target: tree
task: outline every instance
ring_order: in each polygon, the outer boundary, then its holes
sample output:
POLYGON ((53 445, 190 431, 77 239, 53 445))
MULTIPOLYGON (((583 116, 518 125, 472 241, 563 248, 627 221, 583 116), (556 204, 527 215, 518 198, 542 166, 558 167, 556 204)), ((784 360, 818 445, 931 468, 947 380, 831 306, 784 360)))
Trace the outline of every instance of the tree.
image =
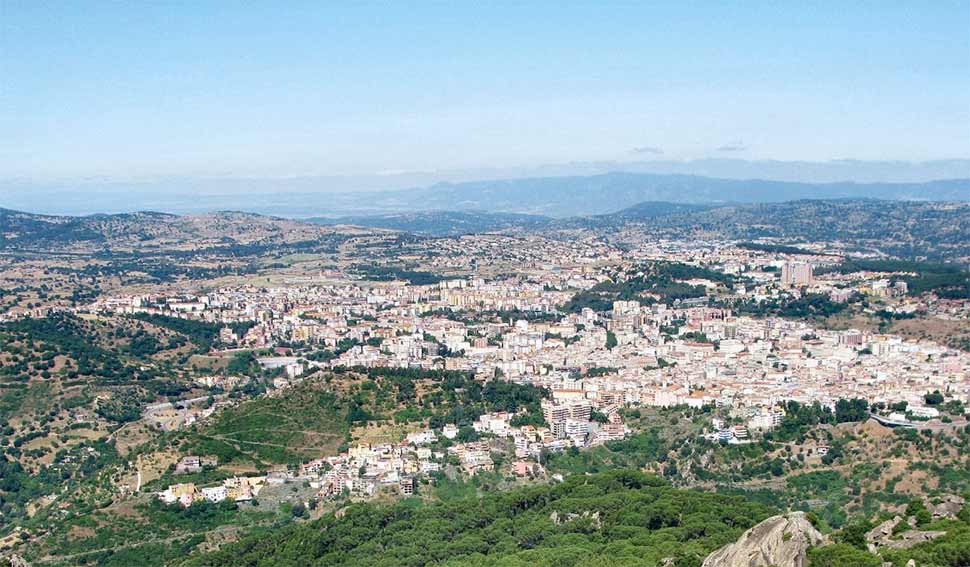
POLYGON ((837 401, 835 411, 835 418, 838 423, 865 421, 869 417, 868 412, 869 408, 866 399, 855 398, 857 399, 847 400, 841 399, 837 401))
POLYGON ((925 402, 929 405, 933 406, 942 404, 944 401, 944 396, 937 390, 931 393, 927 393, 924 397, 925 402))
POLYGON ((840 542, 851 545, 859 549, 865 550, 867 547, 866 535, 873 527, 872 523, 864 518, 848 524, 844 526, 838 537, 840 542))
POLYGON ((883 564, 880 558, 866 551, 848 544, 837 544, 810 549, 808 554, 812 567, 879 567, 883 564))
POLYGON ((914 498, 908 503, 906 510, 906 515, 907 517, 911 516, 915 518, 918 526, 924 526, 932 522, 932 515, 930 514, 922 500, 918 498, 914 498))
POLYGON ((591 421, 595 421, 601 423, 606 423, 608 420, 608 416, 600 411, 594 409, 591 410, 590 419, 591 421))
POLYGON ((476 441, 480 439, 480 434, 471 427, 465 426, 459 429, 456 439, 460 442, 465 442, 476 441))
POLYGON ((606 343, 605 345, 607 349, 612 349, 618 345, 618 342, 615 334, 611 331, 607 331, 606 338, 606 343))

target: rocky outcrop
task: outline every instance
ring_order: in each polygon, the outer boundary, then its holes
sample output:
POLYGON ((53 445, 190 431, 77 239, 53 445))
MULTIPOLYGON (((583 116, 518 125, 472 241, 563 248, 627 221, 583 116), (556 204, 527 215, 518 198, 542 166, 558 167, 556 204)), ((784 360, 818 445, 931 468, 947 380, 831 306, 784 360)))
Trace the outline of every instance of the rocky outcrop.
POLYGON ((887 520, 878 525, 866 534, 866 539, 870 552, 875 552, 878 545, 882 545, 885 541, 889 541, 892 537, 895 529, 898 524, 904 520, 899 516, 895 516, 893 519, 887 520))
POLYGON ((951 519, 956 518, 966 503, 963 497, 955 495, 944 495, 938 504, 929 504, 928 508, 934 518, 944 518, 951 519))
POLYGON ((573 513, 568 513, 560 514, 559 512, 553 511, 550 515, 550 520, 557 525, 560 525, 578 519, 588 519, 592 520, 593 524, 596 529, 601 529, 602 525, 599 512, 598 511, 591 514, 589 511, 585 511, 581 514, 573 513))
POLYGON ((893 549, 906 549, 918 544, 943 536, 947 533, 943 531, 908 530, 899 534, 898 539, 894 539, 883 543, 885 547, 893 549))
POLYGON ((905 549, 924 542, 940 537, 946 533, 942 531, 925 531, 910 529, 897 533, 897 527, 904 522, 908 525, 915 525, 915 518, 907 519, 897 516, 890 520, 887 520, 875 527, 866 534, 867 548, 872 553, 877 553, 881 547, 896 549, 905 549))
POLYGON ((709 555, 703 563, 703 567, 805 567, 807 563, 807 549, 825 542, 825 536, 813 527, 803 512, 794 512, 788 514, 771 517, 746 531, 737 542, 725 546, 709 555))

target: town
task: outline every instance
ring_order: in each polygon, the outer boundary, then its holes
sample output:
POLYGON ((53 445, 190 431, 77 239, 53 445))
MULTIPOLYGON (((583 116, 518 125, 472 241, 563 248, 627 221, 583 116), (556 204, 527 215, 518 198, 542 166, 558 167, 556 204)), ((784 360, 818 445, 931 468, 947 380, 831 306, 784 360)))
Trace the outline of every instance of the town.
MULTIPOLYGON (((552 395, 541 403, 543 424, 516 424, 518 415, 498 411, 479 416, 465 432, 453 423, 415 431, 385 443, 355 445, 338 454, 322 454, 298 467, 257 477, 233 477, 214 487, 174 484, 158 495, 167 503, 255 499, 264 483, 308 482, 322 499, 348 494, 366 498, 381 487, 392 487, 407 496, 415 491, 417 480, 439 472, 452 460, 467 475, 494 469, 492 454, 498 439, 512 443, 515 456, 503 464, 513 476, 542 476, 544 453, 596 446, 631 433, 619 410, 640 407, 716 407, 724 417, 711 419, 708 438, 724 443, 745 443, 780 423, 788 401, 834 408, 840 400, 865 400, 867 407, 886 409, 877 419, 916 426, 961 427, 966 419, 941 415, 941 403, 970 404, 970 358, 963 352, 931 341, 851 328, 835 330, 771 313, 754 313, 758 306, 791 304, 810 297, 831 307, 864 300, 891 318, 918 312, 959 319, 967 316, 967 302, 909 295, 905 280, 882 273, 831 271, 843 258, 822 252, 753 249, 721 243, 658 245, 628 256, 595 241, 545 250, 530 241, 520 248, 499 245, 500 236, 480 236, 455 240, 464 253, 447 260, 423 258, 428 269, 465 268, 492 251, 527 267, 522 274, 449 278, 422 285, 400 280, 366 281, 336 272, 306 277, 275 287, 226 287, 200 294, 182 293, 106 296, 78 309, 79 313, 187 319, 222 325, 214 355, 227 356, 254 351, 260 367, 273 372, 268 396, 337 369, 395 368, 468 372, 479 382, 506 381, 544 388, 552 395), (665 271, 660 285, 607 301, 593 294, 587 307, 575 298, 632 282, 654 282, 658 268, 665 271)), ((219 401, 212 408, 187 403, 158 417, 158 425, 176 429, 197 422, 233 400, 219 401)), ((221 393, 232 391, 250 380, 242 375, 199 372, 195 379, 199 387, 221 393)), ((186 456, 179 466, 191 469, 203 456, 186 456)))

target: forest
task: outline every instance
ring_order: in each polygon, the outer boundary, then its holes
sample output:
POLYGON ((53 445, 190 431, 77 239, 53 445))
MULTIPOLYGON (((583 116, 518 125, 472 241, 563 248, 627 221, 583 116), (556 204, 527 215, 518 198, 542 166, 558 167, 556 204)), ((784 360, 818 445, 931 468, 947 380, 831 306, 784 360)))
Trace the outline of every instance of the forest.
POLYGON ((454 500, 425 503, 413 498, 391 505, 369 504, 351 505, 339 518, 333 514, 305 524, 294 525, 271 535, 248 538, 215 553, 191 559, 185 563, 192 566, 267 565, 296 567, 314 565, 375 567, 435 565, 516 566, 655 565, 668 557, 676 567, 697 566, 709 552, 737 538, 742 532, 770 514, 770 508, 738 497, 674 488, 661 479, 635 470, 623 469, 588 476, 574 475, 562 483, 487 494, 479 500, 454 500))

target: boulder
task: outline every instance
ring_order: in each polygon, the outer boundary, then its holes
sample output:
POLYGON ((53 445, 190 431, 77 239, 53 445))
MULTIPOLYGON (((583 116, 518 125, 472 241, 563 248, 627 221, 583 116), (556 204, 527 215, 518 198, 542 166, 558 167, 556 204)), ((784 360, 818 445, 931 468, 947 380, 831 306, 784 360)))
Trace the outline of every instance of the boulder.
POLYGON ((883 546, 893 549, 907 549, 915 545, 929 541, 947 534, 943 531, 933 531, 909 530, 899 534, 899 538, 883 542, 883 546))
POLYGON ((822 543, 827 539, 809 521, 804 512, 794 512, 788 514, 771 517, 744 532, 738 541, 723 547, 709 555, 703 563, 703 567, 805 567, 807 563, 807 549, 822 543))
POLYGON ((966 503, 964 498, 956 495, 944 495, 938 505, 930 504, 929 509, 934 518, 946 518, 951 519, 956 518, 966 503))
POLYGON ((895 516, 894 518, 883 522, 868 532, 865 537, 870 551, 874 552, 877 546, 881 545, 890 540, 896 527, 904 519, 899 516, 895 516))

